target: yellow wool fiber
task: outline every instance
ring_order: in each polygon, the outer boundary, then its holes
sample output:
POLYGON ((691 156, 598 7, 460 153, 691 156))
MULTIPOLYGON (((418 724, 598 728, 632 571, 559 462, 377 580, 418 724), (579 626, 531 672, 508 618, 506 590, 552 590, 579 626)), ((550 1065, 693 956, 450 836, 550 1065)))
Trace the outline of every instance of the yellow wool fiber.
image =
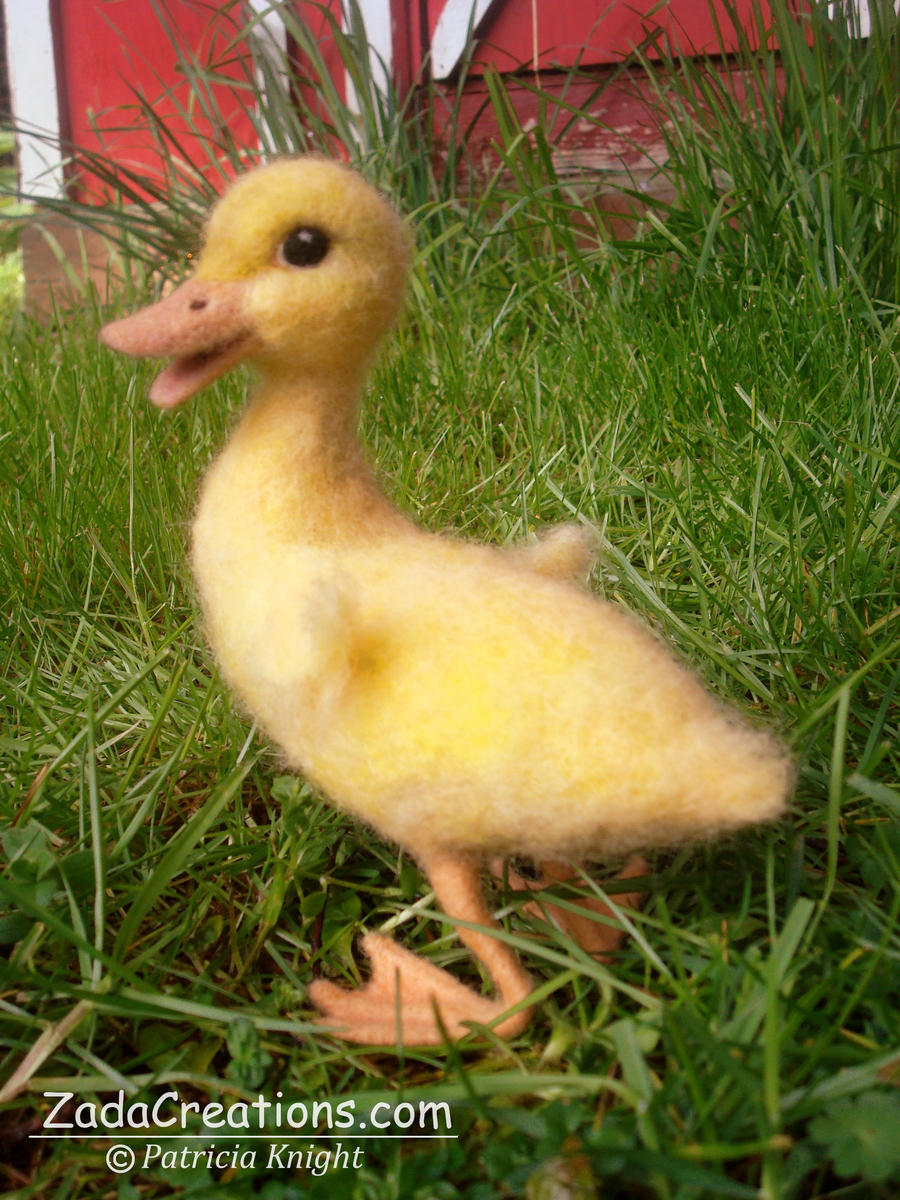
POLYGON ((408 266, 408 241, 401 220, 378 194, 348 169, 320 159, 280 161, 241 178, 213 212, 197 277, 215 283, 246 281, 244 312, 257 340, 250 357, 262 376, 247 413, 205 480, 193 527, 193 563, 207 630, 224 677, 288 758, 335 802, 418 855, 446 849, 584 858, 714 835, 782 813, 793 773, 779 743, 721 706, 652 634, 627 613, 596 598, 578 582, 590 559, 589 538, 578 528, 563 527, 535 546, 492 549, 426 533, 394 509, 377 488, 356 440, 356 411, 364 369, 402 303, 408 266), (276 261, 284 235, 300 225, 326 229, 333 248, 319 265, 291 269, 276 261))
MULTIPOLYGON (((496 1036, 516 1037, 532 1016, 531 980, 509 945, 493 936, 496 926, 481 894, 478 860, 525 853, 541 861, 539 891, 574 878, 566 858, 583 859, 711 836, 782 813, 793 776, 789 759, 777 742, 719 704, 652 634, 626 612, 593 596, 584 585, 596 550, 594 533, 576 525, 556 526, 534 542, 494 549, 424 532, 392 506, 377 487, 356 439, 357 408, 366 367, 403 301, 410 250, 403 224, 388 204, 351 170, 325 160, 306 158, 277 162, 239 179, 213 211, 196 275, 156 304, 103 328, 104 343, 126 354, 172 359, 150 388, 150 401, 165 409, 182 403, 240 361, 251 361, 261 377, 247 411, 205 479, 193 525, 193 565, 208 635, 224 677, 288 759, 331 799, 415 854, 440 906, 494 982, 495 998, 480 996, 434 965, 375 933, 363 939, 372 977, 353 992, 318 978, 308 992, 326 1027, 362 1044, 435 1044, 489 1024, 496 1036)), ((607 904, 591 897, 563 907, 541 901, 540 911, 590 954, 606 956, 622 938, 607 904)), ((647 863, 632 856, 620 878, 636 879, 647 863)), ((640 890, 618 893, 618 905, 636 908, 640 890)))

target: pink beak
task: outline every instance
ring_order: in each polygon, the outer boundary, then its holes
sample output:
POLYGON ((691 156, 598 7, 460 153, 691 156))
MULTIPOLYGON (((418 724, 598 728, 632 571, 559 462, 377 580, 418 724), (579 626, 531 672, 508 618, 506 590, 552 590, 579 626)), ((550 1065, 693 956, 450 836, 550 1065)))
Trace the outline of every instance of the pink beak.
POLYGON ((243 310, 248 284, 242 281, 226 282, 192 278, 159 302, 105 326, 100 333, 100 340, 111 349, 136 357, 173 358, 171 364, 155 379, 149 394, 151 401, 160 408, 172 408, 188 399, 246 357, 258 342, 243 310))

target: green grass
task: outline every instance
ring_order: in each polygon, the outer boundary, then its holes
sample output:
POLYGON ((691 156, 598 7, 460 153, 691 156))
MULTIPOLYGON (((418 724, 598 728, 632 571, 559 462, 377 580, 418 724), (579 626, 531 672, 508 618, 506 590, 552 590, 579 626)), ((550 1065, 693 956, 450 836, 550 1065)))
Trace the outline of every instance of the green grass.
MULTIPOLYGON (((770 157, 772 208, 750 198, 754 157, 739 126, 727 146, 696 131, 673 144, 678 205, 621 246, 576 234, 572 191, 551 174, 548 146, 507 126, 500 172, 477 201, 422 168, 420 133, 389 112, 380 176, 394 184, 420 232, 420 254, 407 316, 370 385, 362 431, 392 495, 427 526, 505 542, 557 519, 585 519, 604 533, 596 590, 642 614, 695 663, 712 687, 784 733, 801 766, 790 818, 728 842, 658 856, 633 936, 612 965, 591 964, 558 932, 519 916, 525 896, 495 892, 497 906, 544 999, 532 1029, 511 1044, 475 1043, 399 1056, 336 1044, 313 1029, 305 989, 316 970, 358 980, 354 945, 362 928, 384 928, 464 978, 475 969, 435 912, 416 867, 291 779, 221 686, 202 642, 184 553, 197 483, 242 403, 245 380, 227 379, 184 410, 160 416, 145 401, 152 369, 118 360, 95 345, 102 315, 89 304, 43 329, 24 322, 4 348, 0 475, 0 595, 3 605, 0 812, 4 866, 0 875, 0 1078, 22 1084, 0 1110, 5 1186, 16 1197, 212 1195, 210 1171, 155 1166, 118 1183, 104 1164, 107 1141, 29 1142, 53 1089, 103 1101, 121 1087, 137 1100, 174 1087, 187 1099, 354 1099, 362 1118, 380 1099, 448 1101, 458 1141, 367 1141, 361 1169, 326 1173, 238 1170, 214 1186, 229 1196, 413 1197, 842 1198, 889 1200, 898 1187, 900 823, 898 526, 900 445, 895 202, 882 194, 898 150, 861 150, 853 182, 828 180, 840 237, 817 236, 808 216, 824 209, 789 176, 811 171, 820 182, 842 157, 810 165, 801 111, 828 108, 808 73, 792 126, 754 132, 790 150, 770 157), (712 147, 733 159, 725 191, 719 162, 701 167, 712 147)), ((878 55, 822 27, 814 53, 877 91, 878 55)), ((188 196, 158 244, 183 246, 195 200, 188 196)))

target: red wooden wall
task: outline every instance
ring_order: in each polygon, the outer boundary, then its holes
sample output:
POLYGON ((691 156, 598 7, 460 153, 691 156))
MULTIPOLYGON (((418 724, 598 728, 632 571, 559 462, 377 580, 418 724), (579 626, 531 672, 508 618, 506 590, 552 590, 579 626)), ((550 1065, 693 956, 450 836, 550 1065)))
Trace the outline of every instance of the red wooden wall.
MULTIPOLYGON (((171 148, 190 165, 211 176, 217 172, 202 136, 212 130, 213 121, 193 104, 179 64, 179 55, 194 56, 201 62, 219 64, 223 75, 246 79, 246 67, 231 48, 241 19, 235 5, 191 0, 170 0, 164 10, 150 0, 128 0, 124 3, 111 3, 107 0, 52 0, 62 138, 73 145, 106 152, 120 164, 159 180, 162 171, 148 117, 139 109, 139 96, 151 104, 155 118, 164 122, 171 148), (173 18, 169 29, 159 16, 165 10, 173 18), (201 136, 192 133, 192 124, 201 136)), ((241 92, 219 85, 211 91, 235 138, 253 146, 256 140, 241 92)))
MULTIPOLYGON (((480 31, 480 43, 471 64, 476 72, 489 64, 500 71, 568 69, 576 63, 584 67, 617 63, 646 42, 649 35, 659 39, 659 45, 686 56, 735 51, 739 35, 721 2, 712 9, 706 0, 665 0, 664 4, 647 0, 565 0, 561 2, 532 4, 532 0, 502 0, 490 13, 480 31)), ((727 6, 744 30, 752 30, 757 0, 735 0, 727 6)), ((443 5, 442 0, 427 0, 432 30, 443 5)), ((769 16, 763 4, 763 17, 769 16)))
MULTIPOLYGON (((628 81, 613 82, 597 95, 599 81, 638 48, 655 58, 660 51, 688 56, 705 55, 721 61, 721 70, 727 70, 727 58, 741 43, 758 44, 759 22, 770 23, 770 10, 765 0, 713 0, 712 8, 708 0, 497 0, 478 28, 476 47, 461 97, 454 81, 436 86, 433 125, 440 146, 443 130, 466 128, 469 157, 490 167, 497 162, 493 147, 497 131, 483 76, 489 66, 506 76, 508 94, 524 129, 541 122, 550 136, 547 121, 568 124, 566 111, 545 100, 564 93, 567 105, 588 106, 592 120, 569 126, 558 147, 557 159, 608 170, 631 170, 650 166, 663 151, 662 136, 652 116, 652 88, 636 71, 628 81), (570 79, 571 67, 585 68, 584 78, 570 79), (536 70, 544 97, 535 94, 536 70)), ((446 0, 391 0, 394 44, 394 79, 401 94, 424 74, 429 50, 446 0)), ((294 9, 304 22, 322 32, 321 49, 333 64, 340 80, 343 73, 327 24, 322 21, 322 0, 294 0, 294 9)), ((340 12, 340 0, 324 0, 324 5, 333 15, 340 12)))
MULTIPOLYGON (((211 161, 203 136, 213 124, 197 106, 184 115, 191 101, 179 67, 179 55, 193 56, 203 63, 217 63, 224 79, 251 79, 246 46, 234 41, 248 10, 239 0, 121 0, 51 0, 58 65, 62 133, 75 145, 106 149, 116 160, 151 177, 162 174, 148 118, 137 106, 141 94, 164 124, 169 143, 186 162, 212 179, 221 167, 211 161), (167 29, 159 17, 167 12, 173 25, 167 29)), ((522 73, 528 86, 510 88, 522 122, 542 118, 533 91, 535 66, 541 72, 540 83, 550 94, 559 89, 563 71, 576 64, 603 72, 645 41, 652 29, 664 44, 685 53, 716 53, 736 47, 738 38, 726 10, 751 29, 758 0, 719 0, 715 17, 704 0, 499 0, 482 24, 460 123, 473 122, 472 147, 477 156, 494 135, 479 77, 488 65, 510 74, 522 73)), ((640 143, 655 136, 636 90, 609 89, 596 101, 594 128, 570 133, 565 152, 584 155, 598 167, 616 161, 632 167, 641 155, 640 143), (601 125, 608 126, 599 156, 594 145, 601 125), (617 138, 616 129, 629 129, 617 138)), ((392 0, 395 81, 401 92, 420 77, 445 0, 392 0)), ((294 11, 312 30, 342 92, 343 70, 324 11, 340 12, 339 0, 294 0, 294 11)), ((237 145, 255 145, 253 126, 245 108, 248 92, 221 84, 211 92, 237 145)), ((589 81, 566 94, 577 105, 594 86, 589 81)), ((453 84, 446 89, 447 104, 456 95, 453 84)), ((439 128, 443 114, 434 113, 439 128)))

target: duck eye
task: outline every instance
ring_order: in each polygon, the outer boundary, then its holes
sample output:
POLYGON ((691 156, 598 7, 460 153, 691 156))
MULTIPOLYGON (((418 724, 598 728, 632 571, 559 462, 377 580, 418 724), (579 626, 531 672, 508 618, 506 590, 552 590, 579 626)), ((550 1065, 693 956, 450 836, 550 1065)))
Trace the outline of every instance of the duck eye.
POLYGON ((315 266, 322 261, 330 249, 330 240, 322 230, 311 226, 300 226, 289 233, 279 247, 279 260, 288 266, 301 267, 315 266))

